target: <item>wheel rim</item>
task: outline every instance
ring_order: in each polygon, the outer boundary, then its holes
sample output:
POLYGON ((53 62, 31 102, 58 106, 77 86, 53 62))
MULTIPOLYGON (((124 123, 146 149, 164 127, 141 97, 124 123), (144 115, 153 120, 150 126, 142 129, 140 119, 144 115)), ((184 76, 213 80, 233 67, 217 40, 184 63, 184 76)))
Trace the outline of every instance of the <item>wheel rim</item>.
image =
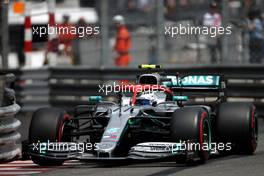
POLYGON ((70 116, 66 114, 65 113, 59 127, 58 138, 58 142, 62 142, 63 137, 63 133, 65 124, 66 121, 70 120, 70 116))
POLYGON ((258 139, 258 124, 257 115, 255 109, 255 107, 252 112, 252 124, 251 128, 252 126, 251 140, 253 152, 256 150, 258 139))
POLYGON ((208 120, 205 120, 203 126, 203 144, 206 144, 208 147, 208 151, 206 152, 210 151, 211 147, 210 149, 211 139, 211 133, 209 124, 208 120))
POLYGON ((211 142, 211 137, 210 130, 209 126, 208 121, 204 121, 206 122, 203 126, 203 143, 209 144, 207 145, 209 146, 211 142))
POLYGON ((207 113, 202 113, 200 124, 200 139, 201 151, 200 149, 202 159, 205 160, 207 160, 209 158, 209 154, 211 141, 211 131, 210 127, 209 122, 206 118, 207 117, 207 113), (205 148, 209 150, 204 150, 203 147, 205 143, 208 146, 205 148))

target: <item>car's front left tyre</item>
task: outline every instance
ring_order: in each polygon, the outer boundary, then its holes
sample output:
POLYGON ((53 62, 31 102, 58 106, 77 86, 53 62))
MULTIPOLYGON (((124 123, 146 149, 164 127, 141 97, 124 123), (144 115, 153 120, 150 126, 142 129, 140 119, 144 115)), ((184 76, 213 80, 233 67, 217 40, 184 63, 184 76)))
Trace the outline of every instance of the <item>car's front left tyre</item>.
MULTIPOLYGON (((203 163, 209 159, 210 150, 211 136, 211 126, 209 118, 209 114, 207 110, 205 108, 199 107, 186 107, 176 110, 173 114, 171 120, 171 134, 172 140, 173 142, 177 142, 184 141, 188 148, 187 149, 191 147, 187 144, 191 144, 195 152, 198 153, 198 156, 202 164, 203 163), (188 141, 191 143, 186 142, 188 141), (196 147, 193 146, 195 145, 196 147)), ((178 160, 176 157, 176 162, 181 163, 187 162, 187 158, 184 158, 182 155, 178 160)))

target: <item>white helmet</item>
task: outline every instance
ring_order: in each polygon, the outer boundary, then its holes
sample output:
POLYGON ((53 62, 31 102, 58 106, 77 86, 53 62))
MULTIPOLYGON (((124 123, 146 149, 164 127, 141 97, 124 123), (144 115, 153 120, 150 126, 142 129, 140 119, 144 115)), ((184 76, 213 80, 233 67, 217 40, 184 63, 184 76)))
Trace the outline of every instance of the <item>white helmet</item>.
POLYGON ((113 22, 117 24, 121 24, 119 25, 124 24, 125 24, 125 20, 123 16, 121 15, 117 15, 113 17, 113 22))
POLYGON ((148 91, 146 92, 142 92, 140 96, 138 98, 137 97, 136 104, 141 105, 153 105, 153 103, 157 101, 157 98, 154 92, 150 92, 148 91))

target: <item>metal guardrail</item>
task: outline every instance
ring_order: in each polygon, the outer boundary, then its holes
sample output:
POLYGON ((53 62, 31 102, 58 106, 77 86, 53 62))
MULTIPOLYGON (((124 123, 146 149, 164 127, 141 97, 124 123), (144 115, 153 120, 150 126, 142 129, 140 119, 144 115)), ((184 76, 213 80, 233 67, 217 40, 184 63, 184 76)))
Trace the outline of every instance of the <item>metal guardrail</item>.
POLYGON ((0 118, 0 162, 4 162, 9 161, 18 157, 21 155, 21 150, 18 144, 19 139, 20 141, 21 135, 16 131, 19 126, 20 126, 21 122, 15 118, 16 112, 17 114, 20 109, 20 105, 16 104, 15 93, 12 89, 9 88, 12 83, 15 79, 15 76, 12 74, 2 74, 4 75, 0 75, 1 87, 0 85, 1 93, 1 97, 0 118))
MULTIPOLYGON (((77 67, 70 67, 66 68, 44 68, 32 70, 11 70, 16 74, 17 78, 15 86, 18 101, 22 107, 22 111, 33 111, 40 107, 49 106, 54 106, 69 109, 78 104, 85 104, 87 101, 86 97, 92 95, 100 95, 99 90, 99 86, 107 83, 110 84, 114 81, 123 80, 135 80, 137 75, 147 72, 144 70, 126 68, 101 68, 101 69, 77 67)), ((264 116, 264 65, 221 65, 213 66, 197 65, 195 66, 178 66, 164 69, 165 73, 173 75, 178 74, 182 75, 191 74, 219 74, 225 77, 227 81, 227 92, 228 101, 253 101, 258 108, 260 114, 264 116)))

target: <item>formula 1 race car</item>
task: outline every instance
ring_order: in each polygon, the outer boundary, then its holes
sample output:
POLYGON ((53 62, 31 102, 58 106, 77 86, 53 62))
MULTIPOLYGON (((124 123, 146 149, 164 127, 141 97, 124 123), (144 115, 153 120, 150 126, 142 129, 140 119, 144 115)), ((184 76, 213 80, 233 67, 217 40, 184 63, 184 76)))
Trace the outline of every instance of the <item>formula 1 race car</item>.
MULTIPOLYGON (((218 75, 166 75, 162 73, 147 73, 138 76, 136 85, 122 85, 118 94, 118 102, 105 101, 99 96, 91 96, 86 105, 80 105, 74 108, 74 112, 70 115, 62 109, 54 108, 43 108, 34 112, 29 131, 29 154, 34 163, 41 165, 61 165, 66 160, 74 159, 87 161, 140 160, 156 160, 169 159, 181 163, 198 160, 205 163, 212 153, 229 154, 233 153, 242 154, 253 154, 257 146, 258 126, 255 106, 250 103, 227 102, 225 94, 225 81, 218 75), (194 101, 197 95, 214 96, 215 100, 211 102, 200 102, 194 101)), ((146 68, 157 67, 145 65, 146 68)))

